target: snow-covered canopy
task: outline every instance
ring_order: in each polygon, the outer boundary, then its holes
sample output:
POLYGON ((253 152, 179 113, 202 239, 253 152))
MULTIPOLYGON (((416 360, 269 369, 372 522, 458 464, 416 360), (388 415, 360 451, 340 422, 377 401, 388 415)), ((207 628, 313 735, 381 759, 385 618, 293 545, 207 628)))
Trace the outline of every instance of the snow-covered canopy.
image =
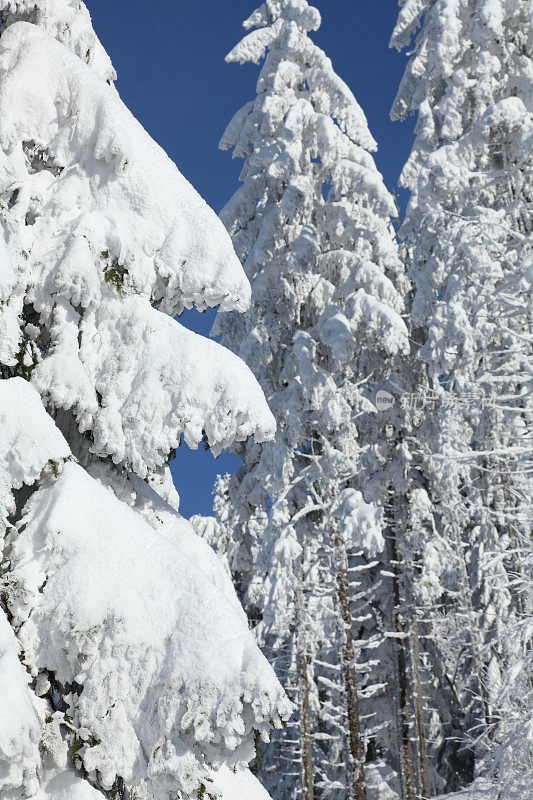
POLYGON ((205 434, 214 451, 254 434, 261 440, 272 435, 274 424, 260 391, 245 367, 215 344, 201 340, 158 312, 175 313, 195 302, 202 309, 209 303, 244 310, 248 304, 250 288, 221 223, 158 146, 150 138, 122 104, 115 91, 87 65, 33 24, 15 23, 3 33, 0 43, 0 112, 3 122, 0 137, 5 167, 0 179, 0 190, 9 208, 5 259, 11 267, 3 291, 4 362, 13 366, 20 357, 20 334, 29 342, 33 381, 51 408, 72 410, 82 432, 90 431, 93 452, 127 464, 140 475, 165 462, 171 449, 178 445, 181 433, 194 448, 205 434), (34 324, 21 331, 23 310, 29 306, 35 311, 34 324), (236 382, 233 369, 241 373, 236 382))
POLYGON ((70 448, 51 418, 46 414, 38 393, 21 378, 0 381, 0 512, 5 521, 7 515, 15 510, 12 493, 12 489, 20 489, 24 484, 31 485, 40 477, 42 471, 48 463, 58 462, 70 455, 70 448))
POLYGON ((60 477, 43 486, 32 496, 11 549, 10 606, 27 662, 34 675, 51 673, 62 685, 79 686, 68 698, 71 724, 92 734, 80 755, 88 774, 98 770, 103 788, 111 788, 117 775, 134 784, 152 779, 154 796, 164 798, 174 782, 185 793, 192 793, 205 776, 203 762, 221 760, 241 766, 253 756, 253 729, 266 735, 270 724, 280 725, 280 715, 290 710, 266 661, 257 648, 245 620, 180 549, 156 532, 76 464, 66 463, 60 477))
POLYGON ((40 800, 91 800, 124 791, 143 799, 196 798, 216 769, 238 770, 237 784, 255 753, 255 742, 290 714, 290 704, 250 632, 227 574, 213 552, 176 510, 179 499, 169 480, 168 460, 182 438, 193 448, 204 438, 215 453, 251 436, 259 441, 273 437, 275 424, 260 387, 246 365, 232 352, 185 329, 172 317, 186 307, 214 305, 243 312, 250 302, 250 287, 222 223, 127 110, 113 86, 114 71, 94 33, 85 4, 68 0, 0 2, 0 365, 0 421, 1 591, 7 614, 0 610, 0 793, 11 800, 33 795, 40 800))
POLYGON ((98 39, 92 27, 90 15, 84 2, 80 0, 0 0, 0 17, 4 26, 19 21, 29 21, 45 31, 75 53, 80 58, 91 67, 91 69, 110 83, 117 78, 110 59, 98 39))
MULTIPOLYGON (((313 771, 316 790, 325 796, 355 795, 350 764, 360 760, 350 749, 346 720, 347 697, 341 660, 343 631, 337 575, 348 556, 364 551, 363 561, 384 548, 382 504, 388 501, 388 487, 394 469, 385 424, 397 422, 396 414, 379 415, 372 401, 379 387, 398 371, 400 357, 409 351, 408 329, 403 318, 407 284, 392 225, 397 209, 371 154, 377 148, 363 112, 349 87, 335 72, 331 61, 309 35, 320 26, 320 12, 305 0, 266 0, 243 24, 248 32, 227 57, 227 61, 261 63, 256 96, 234 115, 219 144, 243 160, 241 184, 220 213, 252 285, 252 306, 244 317, 224 312, 217 315, 214 332, 222 335, 222 343, 244 358, 264 388, 279 427, 275 439, 262 445, 252 441, 237 448, 244 464, 232 479, 217 484, 216 510, 218 526, 204 525, 204 532, 225 554, 262 645, 270 653, 299 708, 294 719, 266 751, 260 776, 277 797, 309 796, 301 774, 313 771), (311 719, 302 721, 306 701, 311 719)), ((364 642, 372 637, 373 614, 361 611, 364 642)), ((368 579, 360 596, 371 591, 368 579)), ((384 742, 384 725, 377 736, 384 742)))

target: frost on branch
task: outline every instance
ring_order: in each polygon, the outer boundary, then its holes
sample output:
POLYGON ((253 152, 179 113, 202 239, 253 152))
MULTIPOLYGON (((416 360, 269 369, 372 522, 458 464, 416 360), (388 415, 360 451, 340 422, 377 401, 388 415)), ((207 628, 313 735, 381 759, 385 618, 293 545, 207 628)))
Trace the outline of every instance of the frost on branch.
MULTIPOLYGON (((464 783, 478 774, 487 781, 487 796, 510 800, 527 795, 531 781, 531 666, 522 637, 531 620, 531 485, 533 445, 531 390, 533 340, 530 266, 532 253, 531 221, 533 126, 531 2, 496 0, 407 0, 402 6, 391 44, 401 49, 412 42, 409 61, 392 110, 393 119, 417 112, 416 139, 400 180, 412 192, 401 234, 406 240, 414 292, 410 313, 421 379, 417 394, 427 386, 433 399, 413 415, 416 444, 411 471, 420 487, 411 492, 408 524, 397 552, 416 567, 409 578, 414 598, 424 610, 424 624, 430 625, 432 644, 421 643, 434 675, 453 666, 453 700, 437 682, 432 707, 438 712, 432 729, 445 731, 449 718, 472 749, 471 764, 465 763, 464 783)), ((450 766, 463 760, 449 735, 445 751, 429 755, 447 788, 453 788, 458 772, 450 766)))
POLYGON ((186 797, 194 792, 205 777, 206 764, 224 761, 230 765, 243 765, 253 757, 254 728, 266 736, 271 723, 278 725, 291 710, 268 664, 257 648, 245 622, 208 579, 177 547, 161 536, 75 464, 67 463, 60 478, 40 488, 29 501, 11 552, 10 598, 25 657, 33 675, 49 670, 61 684, 73 687, 66 699, 72 721, 85 743, 79 754, 89 775, 97 775, 102 786, 110 790, 118 774, 130 785, 147 781, 155 798, 166 798, 173 782, 186 797))

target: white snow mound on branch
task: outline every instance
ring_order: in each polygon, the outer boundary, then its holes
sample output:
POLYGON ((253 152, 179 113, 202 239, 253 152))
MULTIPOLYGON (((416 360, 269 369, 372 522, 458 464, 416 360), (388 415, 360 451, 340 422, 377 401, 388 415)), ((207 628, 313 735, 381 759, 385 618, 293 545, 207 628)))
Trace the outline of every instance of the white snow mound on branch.
POLYGON ((49 461, 58 462, 70 455, 69 446, 49 415, 45 411, 41 399, 35 389, 22 378, 14 378, 0 381, 0 512, 4 517, 13 512, 12 490, 21 488, 23 484, 32 485, 38 478, 49 461))
POLYGON ((354 489, 348 488, 341 491, 330 505, 329 516, 338 520, 340 535, 347 546, 353 547, 357 550, 363 550, 366 555, 372 557, 384 550, 384 541, 382 533, 382 510, 373 503, 369 503, 365 501, 361 492, 354 489))
POLYGON ((3 34, 0 43, 0 145, 19 169, 11 198, 12 214, 20 219, 22 241, 30 256, 28 267, 36 272, 30 278, 39 310, 48 306, 55 288, 65 295, 69 287, 95 273, 102 284, 105 272, 122 276, 126 287, 149 298, 162 311, 174 315, 195 302, 199 308, 220 304, 222 309, 243 311, 249 306, 250 288, 221 221, 121 102, 117 92, 70 51, 34 25, 22 22, 10 26, 3 34), (38 171, 30 165, 36 151, 42 163, 38 171), (65 274, 56 278, 58 266, 62 261, 65 274), (81 255, 79 239, 86 249, 81 255), (69 256, 76 247, 75 258, 69 256), (56 275, 50 275, 50 264, 56 275))
POLYGON ((288 20, 297 22, 300 27, 307 31, 317 30, 320 26, 321 22, 321 15, 317 8, 308 4, 307 0, 266 0, 266 2, 256 9, 243 23, 243 27, 247 29, 266 26, 274 22, 281 17, 288 20))
MULTIPOLYGON (((212 549, 208 538, 205 534, 205 527, 211 522, 216 524, 216 520, 212 517, 204 517, 196 515, 187 520, 154 492, 148 503, 144 506, 136 506, 136 510, 154 528, 166 539, 176 546, 192 563, 206 574, 211 583, 223 593, 225 598, 239 615, 246 619, 246 615, 240 603, 227 566, 219 555, 212 549)), ((144 481, 140 482, 145 490, 151 491, 144 481)), ((137 493, 137 500, 141 499, 137 493)))
MULTIPOLYGON (((87 782, 81 778, 73 770, 66 770, 59 772, 56 771, 44 780, 38 792, 31 795, 32 800, 104 800, 104 796, 87 782)), ((3 800, 25 800, 28 796, 19 792, 9 792, 5 795, 2 795, 3 800)))
POLYGON ((172 787, 192 797, 206 778, 210 767, 223 763, 242 767, 254 756, 254 728, 266 739, 271 723, 279 727, 292 709, 264 656, 259 651, 244 619, 191 560, 74 463, 67 462, 60 477, 39 489, 27 504, 11 554, 10 599, 26 661, 33 674, 49 669, 63 685, 76 683, 80 689, 70 695, 72 724, 85 733, 86 746, 79 752, 88 773, 98 770, 101 785, 109 790, 118 774, 129 784, 147 781, 156 800, 167 800, 172 787))
POLYGON ((91 18, 86 6, 79 0, 0 0, 0 12, 3 23, 9 25, 17 21, 27 21, 37 25, 70 49, 102 77, 109 81, 115 80, 116 75, 109 57, 96 36, 92 27, 91 18))
MULTIPOLYGON (((188 330, 173 319, 154 310, 145 298, 134 296, 118 298, 113 289, 107 289, 109 297, 93 311, 86 312, 81 327, 81 346, 78 351, 77 325, 73 326, 71 344, 63 339, 67 321, 59 327, 60 334, 55 342, 53 326, 51 354, 35 368, 32 379, 42 395, 55 407, 74 408, 82 431, 91 430, 94 437, 93 452, 111 456, 116 463, 125 460, 141 478, 151 469, 165 462, 171 449, 178 446, 181 434, 190 447, 195 448, 205 435, 214 454, 253 435, 261 442, 273 437, 275 430, 275 422, 260 388, 248 367, 235 355, 218 344, 188 330)), ((65 313, 76 314, 69 304, 65 313)))
POLYGON ((19 659, 21 648, 4 612, 0 609, 0 793, 3 798, 8 788, 16 788, 24 785, 30 792, 36 790, 39 784, 38 775, 41 760, 39 747, 44 721, 44 702, 35 697, 28 687, 29 677, 19 659))
POLYGON ((224 766, 213 774, 213 784, 220 793, 220 800, 271 800, 270 796, 260 783, 249 770, 243 770, 235 772, 224 766))

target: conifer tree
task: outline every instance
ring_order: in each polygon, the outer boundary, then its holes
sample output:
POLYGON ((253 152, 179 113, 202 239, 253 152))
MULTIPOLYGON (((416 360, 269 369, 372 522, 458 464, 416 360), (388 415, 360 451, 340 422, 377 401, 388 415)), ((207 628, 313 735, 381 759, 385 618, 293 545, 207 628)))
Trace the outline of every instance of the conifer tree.
POLYGON ((252 373, 233 353, 190 332, 172 318, 184 308, 213 306, 244 311, 251 291, 222 224, 119 100, 111 64, 94 33, 86 7, 77 0, 1 0, 0 69, 0 447, 1 568, 0 573, 0 791, 1 797, 91 800, 104 797, 155 800, 207 797, 254 795, 254 778, 233 775, 255 756, 255 743, 288 716, 291 707, 251 634, 230 582, 214 554, 177 512, 178 498, 170 483, 168 461, 182 438, 193 448, 205 438, 214 452, 253 435, 258 443, 273 436, 275 423, 252 373))
POLYGON ((376 147, 363 113, 348 87, 334 72, 330 61, 308 36, 321 25, 319 12, 304 0, 267 0, 243 25, 250 31, 226 58, 230 61, 262 63, 256 97, 235 114, 220 145, 244 161, 242 184, 220 214, 252 285, 252 304, 247 316, 219 313, 213 331, 247 362, 262 386, 278 424, 277 437, 269 444, 250 443, 237 447, 244 464, 233 478, 219 483, 215 504, 219 524, 209 523, 209 535, 225 551, 256 634, 298 709, 290 722, 263 754, 259 773, 276 798, 366 798, 369 785, 395 781, 393 770, 398 768, 390 741, 389 674, 380 674, 373 652, 379 647, 387 651, 386 589, 380 574, 385 522, 383 511, 399 460, 392 457, 396 416, 379 415, 375 403, 378 391, 394 392, 392 377, 400 356, 408 351, 407 329, 402 316, 406 284, 391 222, 397 211, 370 154, 376 147))
MULTIPOLYGON (((421 26, 391 114, 398 119, 417 111, 416 140, 400 181, 412 191, 403 231, 411 254, 411 275, 415 289, 411 316, 433 401, 416 433, 418 465, 432 512, 433 539, 450 554, 450 569, 433 580, 442 611, 431 619, 437 659, 442 664, 463 712, 455 722, 464 738, 469 727, 475 740, 482 725, 487 745, 500 753, 491 763, 505 763, 497 737, 512 741, 502 712, 498 720, 496 697, 509 696, 508 674, 524 646, 528 611, 523 600, 531 549, 532 402, 531 397, 532 332, 531 235, 531 147, 533 131, 531 95, 531 2, 474 0, 408 0, 402 6, 391 44, 399 48, 406 46, 421 26), (456 641, 450 648, 451 631, 456 641)), ((513 764, 514 776, 492 771, 506 797, 516 796, 509 787, 519 785, 531 752, 527 745, 513 764)), ((446 766, 442 751, 441 773, 446 766)))

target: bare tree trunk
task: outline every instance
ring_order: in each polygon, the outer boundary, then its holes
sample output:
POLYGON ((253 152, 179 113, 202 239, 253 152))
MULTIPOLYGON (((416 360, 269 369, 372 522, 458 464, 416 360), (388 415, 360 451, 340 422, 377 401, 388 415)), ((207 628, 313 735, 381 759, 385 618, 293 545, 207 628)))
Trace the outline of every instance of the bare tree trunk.
POLYGON ((416 794, 413 756, 411 742, 411 730, 409 681, 405 643, 405 633, 401 613, 401 599, 399 579, 398 558, 395 533, 391 526, 388 532, 387 540, 389 555, 389 563, 393 577, 393 604, 392 611, 394 632, 398 635, 394 642, 399 700, 400 758, 402 785, 402 800, 416 800, 416 794))
POLYGON ((469 628, 469 635, 472 655, 475 666, 485 725, 490 728, 491 718, 489 697, 484 674, 484 666, 481 654, 481 647, 477 621, 473 605, 464 544, 459 533, 455 530, 455 538, 456 550, 459 556, 459 567, 464 608, 466 608, 469 628))
POLYGON ((300 728, 302 771, 302 794, 303 800, 314 800, 313 760, 312 755, 311 722, 311 715, 309 697, 309 687, 307 641, 305 623, 303 592, 303 571, 301 568, 299 577, 298 596, 298 613, 299 629, 298 633, 299 645, 300 677, 300 728))
POLYGON ((418 621, 414 615, 411 626, 411 644, 413 664, 413 669, 415 680, 415 709, 417 726, 422 797, 426 800, 430 797, 429 772, 424 711, 420 671, 420 653, 419 644, 418 621))
POLYGON ((364 770, 364 749, 362 740, 357 685, 357 678, 354 663, 355 656, 350 601, 347 557, 345 548, 341 539, 338 535, 335 542, 337 554, 337 576, 338 598, 345 638, 343 650, 343 661, 349 734, 350 753, 352 765, 350 780, 350 792, 349 797, 353 800, 366 800, 366 794, 364 770))

